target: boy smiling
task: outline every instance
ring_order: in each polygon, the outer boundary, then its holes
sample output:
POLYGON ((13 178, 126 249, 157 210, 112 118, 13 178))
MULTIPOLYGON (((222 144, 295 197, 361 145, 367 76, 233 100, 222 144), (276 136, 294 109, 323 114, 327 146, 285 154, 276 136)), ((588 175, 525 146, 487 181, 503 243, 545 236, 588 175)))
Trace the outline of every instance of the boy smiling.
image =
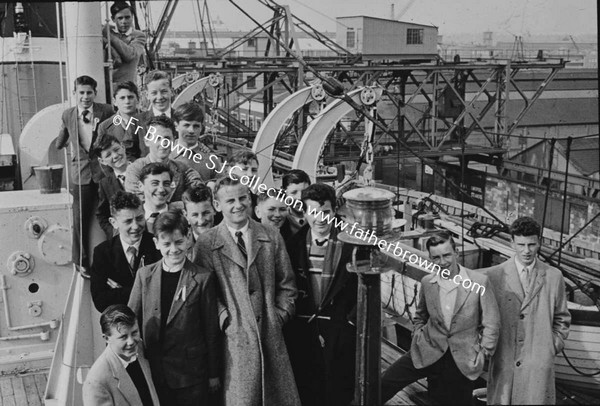
POLYGON ((140 270, 136 277, 129 304, 140 321, 142 334, 147 350, 147 354, 161 404, 180 406, 195 406, 208 403, 208 393, 220 388, 220 341, 217 314, 217 291, 215 274, 187 260, 186 255, 188 245, 189 225, 181 213, 168 211, 159 215, 156 221, 154 243, 163 256, 163 260, 140 270))

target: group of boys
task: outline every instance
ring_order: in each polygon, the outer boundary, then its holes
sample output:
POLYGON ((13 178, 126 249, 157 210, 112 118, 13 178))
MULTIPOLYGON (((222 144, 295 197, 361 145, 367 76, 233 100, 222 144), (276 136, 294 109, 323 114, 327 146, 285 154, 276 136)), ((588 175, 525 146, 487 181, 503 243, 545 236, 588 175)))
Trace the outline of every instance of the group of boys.
MULTIPOLYGON (((356 277, 344 268, 352 252, 338 241, 332 225, 304 211, 300 229, 293 229, 288 220, 287 206, 267 193, 258 194, 254 205, 250 189, 239 181, 241 176, 255 173, 259 162, 254 154, 242 151, 233 155, 227 165, 227 175, 217 180, 212 190, 205 186, 188 188, 183 194, 183 210, 168 209, 159 213, 149 231, 146 205, 133 193, 118 191, 111 199, 109 221, 118 234, 95 248, 92 270, 92 297, 97 309, 102 312, 101 323, 108 346, 88 375, 84 388, 84 405, 95 405, 112 396, 117 387, 127 386, 131 391, 118 391, 133 404, 163 404, 184 405, 211 404, 210 392, 220 392, 219 398, 227 405, 276 405, 348 404, 353 397, 355 338, 356 277), (215 208, 223 220, 215 226, 215 208), (131 363, 136 365, 137 375, 130 371, 131 363), (114 380, 118 375, 128 386, 114 380), (260 222, 251 219, 254 213, 260 222)), ((308 174, 295 169, 284 177, 283 184, 287 191, 298 189, 305 209, 316 208, 333 215, 336 201, 334 189, 322 184, 310 185, 308 174)), ((146 200, 152 196, 146 182, 157 182, 157 188, 168 189, 159 176, 170 172, 163 164, 153 163, 144 167, 139 181, 146 200)))
MULTIPOLYGON (((338 231, 325 217, 337 213, 335 190, 325 184, 312 184, 304 171, 292 170, 282 179, 282 193, 302 202, 301 209, 284 203, 279 194, 253 193, 239 178, 256 176, 259 162, 250 151, 238 151, 221 164, 209 166, 212 150, 200 141, 204 118, 201 107, 193 101, 173 109, 170 76, 158 70, 147 75, 148 111, 140 112, 138 87, 129 80, 114 85, 113 106, 95 103, 97 81, 85 75, 75 81, 76 106, 64 112, 57 148, 71 144, 74 205, 73 261, 84 274, 90 268, 92 301, 101 313, 101 327, 108 346, 89 373, 84 386, 84 404, 187 405, 209 404, 219 397, 227 405, 348 405, 354 398, 357 276, 345 269, 352 256, 352 248, 338 240, 338 231), (95 248, 91 264, 87 257, 90 218, 95 213, 107 239, 95 248), (190 151, 203 157, 199 162, 190 159, 190 151), (145 137, 150 128, 154 139, 168 142, 154 142, 145 137)), ((499 267, 478 274, 458 266, 454 239, 441 232, 426 243, 431 261, 489 289, 483 297, 433 275, 423 278, 411 350, 383 375, 382 396, 384 402, 413 380, 428 376, 432 395, 440 401, 452 398, 469 403, 474 379, 481 374, 485 361, 490 359, 489 400, 499 404, 554 402, 552 359, 561 350, 571 322, 564 295, 564 282, 556 270, 535 260, 542 232, 532 219, 518 220, 511 228, 516 256, 499 267)))

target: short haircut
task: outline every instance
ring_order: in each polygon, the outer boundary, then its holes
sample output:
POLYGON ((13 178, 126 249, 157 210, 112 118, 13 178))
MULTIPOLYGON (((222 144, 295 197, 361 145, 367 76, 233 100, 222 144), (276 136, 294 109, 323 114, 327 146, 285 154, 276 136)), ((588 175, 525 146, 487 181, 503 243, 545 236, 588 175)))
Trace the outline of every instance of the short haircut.
POLYGON ((116 1, 111 5, 110 9, 111 17, 114 18, 116 14, 125 9, 129 9, 131 12, 131 8, 130 6, 127 2, 123 1, 116 1))
POLYGON ((200 186, 191 187, 185 190, 182 196, 182 200, 185 206, 188 202, 195 203, 199 203, 207 201, 212 203, 213 198, 212 193, 210 188, 204 185, 198 185, 200 186))
POLYGON ((273 195, 271 196, 268 195, 267 191, 264 191, 257 194, 256 197, 257 204, 265 201, 272 198, 283 202, 283 200, 280 200, 286 197, 284 190, 275 190, 274 193, 270 193, 273 195), (278 194, 280 197, 281 195, 281 199, 276 199, 278 194))
POLYGON ((295 184, 306 183, 311 186, 311 181, 309 175, 305 171, 298 169, 294 169, 285 174, 282 178, 282 189, 286 191, 290 184, 295 184))
POLYGON ((139 99, 139 93, 137 85, 131 81, 124 81, 117 84, 113 93, 113 97, 115 98, 119 91, 124 89, 130 91, 135 94, 138 99, 139 99))
POLYGON ((82 75, 82 76, 77 77, 74 82, 74 89, 76 90, 77 86, 83 86, 87 85, 91 86, 95 93, 97 90, 97 81, 95 80, 91 77, 86 75, 82 75))
POLYGON ((163 80, 167 79, 169 86, 171 86, 171 78, 169 74, 167 72, 159 70, 156 70, 149 72, 146 76, 145 80, 146 86, 150 83, 156 81, 163 80))
POLYGON ((336 208, 336 197, 335 190, 330 186, 325 184, 319 183, 314 184, 310 185, 302 191, 301 196, 303 210, 306 210, 306 200, 312 200, 318 202, 321 206, 325 204, 326 200, 330 202, 333 210, 337 209, 336 208))
POLYGON ((120 210, 127 209, 135 210, 142 206, 142 203, 138 196, 132 193, 130 193, 120 190, 110 199, 110 211, 112 216, 115 216, 120 210))
POLYGON ((450 241, 452 248, 456 250, 456 244, 451 233, 445 230, 443 230, 436 233, 429 238, 426 242, 426 249, 429 251, 431 247, 443 244, 448 241, 450 241))
POLYGON ((159 214, 154 223, 153 230, 155 237, 158 238, 161 233, 173 234, 176 230, 180 231, 182 235, 186 236, 189 231, 189 223, 180 210, 171 210, 159 214))
POLYGON ((93 154, 98 157, 101 157, 101 153, 106 150, 112 147, 113 143, 117 143, 122 145, 122 144, 115 136, 108 134, 96 141, 94 148, 93 149, 93 154))
POLYGON ((104 335, 110 336, 112 326, 118 331, 123 327, 128 327, 130 328, 136 325, 137 321, 135 313, 125 304, 114 304, 107 307, 102 313, 100 319, 101 330, 104 335))
MULTIPOLYGON (((243 185, 240 181, 239 179, 236 179, 226 176, 217 180, 215 184, 213 189, 214 199, 217 199, 218 194, 217 196, 218 191, 224 187, 229 186, 243 185)), ((247 189, 249 196, 250 194, 250 189, 246 186, 244 185, 247 189)))
POLYGON ((229 156, 227 160, 229 166, 231 167, 237 164, 247 165, 253 160, 258 163, 258 159, 256 155, 252 151, 248 150, 238 150, 229 156))
POLYGON ((191 101, 183 104, 179 106, 174 110, 173 114, 173 118, 174 122, 187 121, 196 121, 204 124, 204 113, 201 108, 199 104, 191 101))
POLYGON ((145 180, 149 175, 159 175, 166 172, 170 175, 170 179, 173 180, 174 175, 172 171, 167 164, 156 162, 147 164, 143 167, 139 176, 139 179, 143 184, 145 180))
MULTIPOLYGON (((154 116, 149 120, 147 124, 147 128, 149 129, 152 127, 161 126, 164 128, 171 130, 173 139, 177 134, 177 133, 174 122, 169 118, 165 116, 154 116)), ((157 141, 155 140, 155 142, 159 142, 157 141)))
POLYGON ((523 236, 527 237, 530 236, 534 236, 541 237, 542 233, 541 226, 537 222, 537 221, 530 217, 520 217, 513 222, 509 228, 510 233, 513 238, 516 236, 523 236))

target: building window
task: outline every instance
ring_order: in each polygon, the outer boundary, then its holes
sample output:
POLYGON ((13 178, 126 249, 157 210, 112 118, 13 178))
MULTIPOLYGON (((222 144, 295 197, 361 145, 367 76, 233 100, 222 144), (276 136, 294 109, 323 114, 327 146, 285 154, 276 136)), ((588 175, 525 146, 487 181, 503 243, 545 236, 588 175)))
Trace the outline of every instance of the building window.
POLYGON ((356 37, 354 29, 348 29, 347 32, 346 44, 348 48, 352 48, 356 47, 356 37))
POLYGON ((251 38, 247 40, 248 47, 252 47, 252 48, 256 47, 256 40, 255 38, 251 38))
POLYGON ((424 29, 414 29, 410 28, 408 29, 407 30, 407 43, 408 45, 415 44, 423 44, 424 29))
POLYGON ((251 79, 250 77, 246 84, 248 89, 255 89, 256 87, 256 77, 252 77, 251 79))

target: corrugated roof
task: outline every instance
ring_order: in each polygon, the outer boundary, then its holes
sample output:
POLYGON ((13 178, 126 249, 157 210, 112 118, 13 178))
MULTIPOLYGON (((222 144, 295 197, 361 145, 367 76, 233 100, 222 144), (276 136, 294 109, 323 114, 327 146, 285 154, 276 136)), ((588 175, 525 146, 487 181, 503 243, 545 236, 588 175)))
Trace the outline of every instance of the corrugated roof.
MULTIPOLYGON (((573 165, 579 169, 583 176, 587 176, 596 173, 600 171, 600 151, 599 136, 594 137, 573 139, 571 144, 570 161, 573 165)), ((567 139, 561 139, 556 141, 562 150, 564 155, 566 156, 567 146, 567 139)))

